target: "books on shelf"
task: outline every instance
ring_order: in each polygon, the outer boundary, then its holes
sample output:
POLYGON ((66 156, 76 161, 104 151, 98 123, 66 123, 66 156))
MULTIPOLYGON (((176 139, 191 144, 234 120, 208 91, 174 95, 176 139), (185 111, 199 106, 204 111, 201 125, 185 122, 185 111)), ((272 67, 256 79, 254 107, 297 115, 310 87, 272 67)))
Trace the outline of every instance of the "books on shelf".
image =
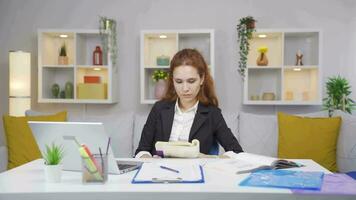
POLYGON ((259 170, 272 169, 283 169, 287 168, 300 167, 304 166, 304 165, 288 160, 283 159, 279 159, 272 157, 242 152, 237 154, 232 155, 233 159, 228 159, 208 164, 208 167, 214 168, 219 170, 224 171, 230 172, 238 174, 254 172, 259 170))

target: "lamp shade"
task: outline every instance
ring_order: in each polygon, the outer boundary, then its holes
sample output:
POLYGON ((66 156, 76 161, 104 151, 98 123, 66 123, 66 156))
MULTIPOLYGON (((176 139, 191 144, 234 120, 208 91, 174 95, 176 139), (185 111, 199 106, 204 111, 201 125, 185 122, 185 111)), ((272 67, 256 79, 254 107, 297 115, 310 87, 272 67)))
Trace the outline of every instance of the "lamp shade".
POLYGON ((30 53, 21 51, 9 52, 9 114, 13 116, 23 116, 26 109, 30 109, 31 105, 31 57, 30 53))

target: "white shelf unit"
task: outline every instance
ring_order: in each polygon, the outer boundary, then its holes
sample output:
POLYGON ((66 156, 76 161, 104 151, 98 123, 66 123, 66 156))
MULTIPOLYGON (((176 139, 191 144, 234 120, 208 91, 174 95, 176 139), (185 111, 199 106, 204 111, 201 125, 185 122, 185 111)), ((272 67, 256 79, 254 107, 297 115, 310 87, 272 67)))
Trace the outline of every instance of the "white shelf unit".
POLYGON ((320 30, 289 30, 257 30, 250 41, 250 49, 248 57, 246 75, 244 83, 244 88, 243 103, 246 105, 322 105, 322 84, 321 75, 322 71, 321 56, 321 47, 322 35, 320 30), (267 66, 257 66, 256 61, 259 55, 258 48, 262 46, 269 47, 266 55, 269 61, 267 66), (301 49, 303 65, 296 67, 296 53, 301 49), (265 93, 273 94, 275 96, 272 101, 265 93))
POLYGON ((141 94, 141 104, 154 104, 158 100, 154 96, 155 83, 151 77, 154 71, 158 69, 169 70, 169 66, 158 66, 156 60, 158 56, 168 56, 170 61, 177 52, 185 48, 190 48, 197 49, 203 56, 209 67, 212 76, 214 77, 215 66, 214 47, 214 30, 210 29, 199 29, 197 30, 142 30, 140 38, 140 78, 141 84, 140 88, 141 94), (166 38, 160 38, 160 36, 166 36, 166 38))
POLYGON ((50 29, 40 29, 38 32, 38 103, 77 103, 100 104, 108 104, 117 103, 117 72, 112 65, 109 54, 103 55, 103 65, 93 65, 92 56, 96 46, 100 46, 102 51, 101 38, 99 30, 95 29, 91 30, 72 30, 50 29), (78 93, 78 84, 84 83, 84 76, 100 76, 100 83, 105 84, 104 91, 106 95, 104 98, 79 98, 78 93), (73 98, 55 98, 52 94, 51 89, 53 84, 57 83, 60 87, 61 91, 64 90, 66 82, 71 82, 73 85, 73 98), (59 48, 64 44, 66 45, 67 55, 69 60, 68 65, 58 65, 59 48), (60 37, 60 35, 68 35, 64 38, 60 37))

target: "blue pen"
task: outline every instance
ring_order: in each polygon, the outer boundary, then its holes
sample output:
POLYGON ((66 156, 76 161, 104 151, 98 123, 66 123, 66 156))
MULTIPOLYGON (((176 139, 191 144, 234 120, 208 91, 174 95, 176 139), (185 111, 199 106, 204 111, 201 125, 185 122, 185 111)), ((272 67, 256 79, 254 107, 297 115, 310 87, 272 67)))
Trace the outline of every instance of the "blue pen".
POLYGON ((160 168, 171 171, 177 173, 179 173, 179 171, 165 166, 160 166, 160 168))

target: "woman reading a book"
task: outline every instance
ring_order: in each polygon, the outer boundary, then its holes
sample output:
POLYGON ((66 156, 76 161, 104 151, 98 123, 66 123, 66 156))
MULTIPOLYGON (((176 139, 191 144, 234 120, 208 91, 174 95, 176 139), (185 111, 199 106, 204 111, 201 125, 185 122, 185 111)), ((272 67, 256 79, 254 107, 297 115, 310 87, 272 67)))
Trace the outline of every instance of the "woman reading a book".
POLYGON ((148 117, 143 129, 138 147, 135 153, 136 157, 140 158, 151 157, 157 153, 155 147, 157 141, 182 141, 191 142, 194 138, 200 141, 200 152, 202 155, 207 154, 216 142, 220 143, 227 153, 223 155, 228 156, 232 154, 242 152, 243 150, 231 131, 227 126, 225 121, 218 106, 218 100, 215 93, 214 84, 207 65, 203 57, 197 50, 191 49, 183 49, 175 54, 170 64, 168 83, 168 87, 165 96, 159 101, 155 103, 148 117))

